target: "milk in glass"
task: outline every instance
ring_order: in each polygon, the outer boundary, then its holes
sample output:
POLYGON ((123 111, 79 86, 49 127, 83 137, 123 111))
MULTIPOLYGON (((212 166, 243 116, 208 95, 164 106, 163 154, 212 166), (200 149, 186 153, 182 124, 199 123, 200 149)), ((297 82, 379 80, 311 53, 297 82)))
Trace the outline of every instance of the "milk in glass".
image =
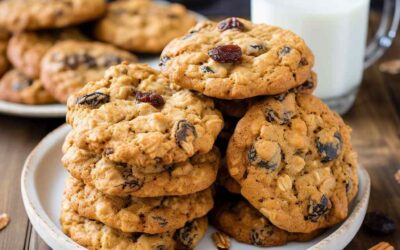
POLYGON ((366 42, 369 6, 369 0, 252 0, 251 4, 251 17, 253 22, 258 23, 265 23, 278 26, 292 31, 304 38, 306 42, 313 52, 316 59, 315 69, 318 75, 318 86, 314 94, 325 100, 328 104, 339 105, 339 107, 335 107, 339 112, 344 113, 350 107, 354 100, 357 89, 362 79, 364 57, 366 42))

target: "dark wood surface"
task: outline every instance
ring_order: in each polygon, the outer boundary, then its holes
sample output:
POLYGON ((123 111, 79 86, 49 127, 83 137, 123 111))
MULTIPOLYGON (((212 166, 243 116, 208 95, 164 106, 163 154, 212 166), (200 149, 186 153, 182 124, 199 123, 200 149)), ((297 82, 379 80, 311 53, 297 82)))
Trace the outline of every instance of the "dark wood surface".
MULTIPOLYGON (((400 76, 392 76, 380 73, 376 64, 365 72, 364 79, 355 104, 349 113, 344 116, 345 121, 353 128, 353 144, 359 155, 359 162, 369 171, 372 181, 371 197, 368 210, 373 211, 379 210, 387 214, 396 221, 398 227, 400 227, 400 185, 395 180, 393 175, 400 167, 400 76)), ((0 212, 7 212, 11 218, 9 226, 0 232, 0 250, 39 249, 49 249, 46 245, 37 235, 32 228, 23 207, 20 191, 20 175, 25 158, 42 137, 55 128, 63 123, 63 119, 36 119, 22 118, 0 115, 0 212)), ((393 234, 385 237, 371 235, 361 229, 346 249, 366 249, 381 241, 387 241, 400 250, 400 228, 393 234)), ((389 50, 381 61, 400 57, 400 39, 397 38, 393 47, 389 50)), ((378 21, 374 17, 371 28, 375 26, 378 21)))

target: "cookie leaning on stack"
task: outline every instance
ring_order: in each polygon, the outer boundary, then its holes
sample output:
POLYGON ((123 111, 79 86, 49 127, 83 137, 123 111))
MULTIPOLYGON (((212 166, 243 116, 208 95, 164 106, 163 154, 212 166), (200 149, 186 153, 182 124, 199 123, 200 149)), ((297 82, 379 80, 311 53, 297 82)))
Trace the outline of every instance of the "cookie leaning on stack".
POLYGON ((221 180, 231 192, 240 192, 242 196, 239 201, 217 203, 212 218, 218 228, 240 241, 251 244, 267 246, 282 244, 291 240, 307 240, 316 236, 323 229, 334 225, 346 219, 349 204, 356 194, 358 187, 356 156, 350 145, 350 129, 343 123, 342 119, 319 100, 311 95, 316 85, 316 76, 312 71, 314 60, 312 53, 302 39, 293 33, 279 28, 263 24, 255 24, 239 18, 229 18, 218 23, 210 22, 199 23, 186 35, 171 42, 163 51, 160 60, 162 73, 181 86, 214 98, 226 117, 243 118, 236 124, 233 132, 230 126, 225 128, 221 145, 232 133, 227 151, 226 162, 230 177, 221 180), (242 221, 242 231, 233 225, 236 221, 242 221), (236 214, 229 211, 228 206, 237 207, 236 214), (263 221, 259 225, 254 221, 263 221))
POLYGON ((145 65, 124 63, 108 69, 102 80, 90 82, 68 99, 68 108, 67 121, 73 128, 63 144, 63 164, 73 177, 68 180, 64 196, 64 208, 61 223, 67 235, 80 244, 93 249, 121 249, 126 246, 135 249, 152 249, 156 246, 162 249, 193 248, 203 236, 207 227, 206 215, 213 206, 212 193, 210 187, 215 180, 220 162, 219 151, 212 146, 223 125, 223 120, 210 99, 183 89, 171 83, 157 71, 145 65), (90 241, 90 233, 94 234, 100 240, 90 241), (126 241, 133 235, 137 235, 131 243, 126 241))

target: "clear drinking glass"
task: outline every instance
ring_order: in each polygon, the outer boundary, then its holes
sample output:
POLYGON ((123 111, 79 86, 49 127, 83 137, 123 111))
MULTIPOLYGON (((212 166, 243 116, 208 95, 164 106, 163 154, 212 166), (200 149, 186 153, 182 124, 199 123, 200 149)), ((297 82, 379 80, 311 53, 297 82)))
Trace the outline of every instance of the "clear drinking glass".
POLYGON ((314 94, 321 98, 334 110, 341 114, 345 113, 350 109, 354 102, 359 87, 362 80, 363 70, 368 67, 381 57, 386 49, 390 47, 396 35, 400 17, 400 0, 385 0, 381 23, 372 43, 366 46, 370 0, 251 0, 251 20, 256 23, 266 23, 282 27, 291 30, 304 38, 306 42, 312 50, 316 59, 315 70, 318 75, 318 86, 314 94))

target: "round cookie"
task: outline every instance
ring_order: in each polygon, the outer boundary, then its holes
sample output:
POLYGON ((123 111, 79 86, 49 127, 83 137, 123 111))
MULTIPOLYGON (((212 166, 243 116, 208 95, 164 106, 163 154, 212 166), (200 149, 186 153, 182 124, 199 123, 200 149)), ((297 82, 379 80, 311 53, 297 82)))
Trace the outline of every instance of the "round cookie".
POLYGON ((187 90, 182 90, 170 82, 157 71, 146 65, 138 64, 122 64, 106 70, 104 79, 86 84, 82 89, 69 98, 68 103, 67 121, 73 128, 64 145, 64 149, 68 148, 72 141, 77 147, 90 151, 95 154, 101 154, 113 162, 125 163, 146 173, 145 169, 184 161, 196 154, 209 152, 213 147, 216 138, 223 126, 223 120, 221 114, 214 107, 211 99, 187 90))
POLYGON ((265 217, 258 211, 242 198, 238 198, 236 201, 223 201, 216 206, 212 211, 210 216, 212 224, 225 233, 237 240, 237 241, 261 247, 277 246, 286 244, 291 241, 307 241, 312 239, 319 235, 319 231, 306 234, 300 233, 291 233, 283 230, 275 226, 265 217))
POLYGON ((3 76, 0 81, 0 99, 3 100, 16 103, 28 104, 32 105, 39 104, 45 104, 57 102, 50 94, 47 90, 45 90, 40 80, 33 80, 18 71, 19 70, 12 69, 3 76))
POLYGON ((220 162, 219 151, 215 148, 210 152, 203 154, 198 154, 184 162, 173 164, 166 166, 160 166, 163 172, 155 173, 143 173, 125 164, 111 162, 104 157, 93 154, 85 150, 72 146, 66 150, 62 159, 64 166, 72 176, 83 181, 85 184, 90 185, 105 194, 117 196, 154 197, 180 195, 185 195, 201 191, 211 186, 215 180, 220 162))
POLYGON ((213 206, 213 198, 210 188, 200 192, 183 196, 144 198, 107 196, 90 186, 84 184, 80 181, 71 177, 68 179, 64 195, 70 202, 73 209, 80 215, 87 218, 99 221, 109 226, 120 230, 124 232, 141 232, 153 234, 165 232, 177 229, 183 227, 185 223, 194 219, 204 216, 213 206))
POLYGON ((166 5, 146 0, 138 0, 134 1, 117 1, 110 3, 105 17, 99 20, 95 26, 94 34, 97 39, 110 43, 125 49, 143 53, 160 53, 165 46, 174 38, 184 35, 190 28, 196 24, 196 18, 187 12, 185 7, 179 4, 170 4, 166 5))
MULTIPOLYGON (((221 112, 225 116, 239 118, 243 117, 248 109, 254 104, 264 97, 255 97, 239 100, 241 99, 232 100, 214 99, 215 105, 221 112)), ((302 84, 287 91, 283 93, 279 94, 274 97, 279 98, 283 98, 288 92, 299 93, 310 94, 314 91, 317 86, 317 74, 314 72, 312 72, 310 77, 302 84)))
POLYGON ((183 227, 177 230, 158 234, 132 233, 125 233, 107 226, 99 222, 88 219, 81 216, 72 209, 69 201, 65 198, 62 205, 62 210, 60 222, 62 229, 66 235, 79 244, 89 249, 116 250, 150 250, 161 249, 165 250, 184 249, 194 249, 206 233, 208 225, 207 218, 203 217, 186 223, 183 227))
POLYGON ((239 182, 243 196, 275 225, 286 231, 308 233, 318 229, 331 226, 345 219, 347 215, 349 203, 357 193, 358 185, 356 154, 352 149, 350 142, 350 128, 344 124, 341 118, 316 97, 309 95, 290 93, 279 99, 270 97, 253 106, 239 122, 231 139, 228 146, 227 157, 228 169, 231 176, 239 182))
POLYGON ((219 23, 205 21, 198 24, 184 37, 174 40, 166 46, 161 55, 160 66, 163 73, 179 85, 202 93, 209 96, 221 99, 241 99, 264 95, 273 95, 282 93, 303 83, 310 77, 312 67, 314 63, 314 58, 310 50, 301 38, 289 31, 276 27, 263 24, 254 24, 246 20, 237 18, 229 18, 219 23))
POLYGON ((67 29, 32 32, 22 32, 13 35, 9 42, 7 50, 7 55, 12 64, 21 72, 32 79, 36 79, 40 77, 40 67, 41 61, 46 52, 58 41, 71 40, 85 40, 86 38, 77 29, 69 28, 67 29))
POLYGON ((82 87, 88 82, 98 80, 102 78, 105 70, 111 66, 118 64, 124 61, 131 62, 137 62, 136 57, 128 52, 113 47, 113 46, 97 42, 75 41, 68 40, 58 43, 48 50, 41 62, 41 72, 40 77, 46 89, 59 101, 65 103, 68 97, 82 87))
POLYGON ((11 1, 4 1, 0 2, 0 26, 4 27, 10 31, 17 32, 25 30, 34 30, 52 28, 57 28, 69 26, 91 20, 100 16, 103 14, 106 8, 106 2, 103 0, 65 0, 61 1, 57 0, 13 0, 11 1))

